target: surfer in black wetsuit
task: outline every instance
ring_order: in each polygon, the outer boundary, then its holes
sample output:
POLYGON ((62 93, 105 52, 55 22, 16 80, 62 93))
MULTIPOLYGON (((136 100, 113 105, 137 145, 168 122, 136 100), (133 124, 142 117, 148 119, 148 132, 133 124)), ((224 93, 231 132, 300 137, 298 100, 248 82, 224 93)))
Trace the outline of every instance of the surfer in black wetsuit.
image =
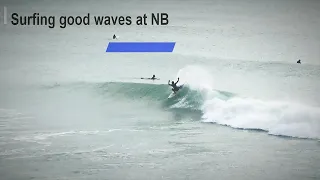
POLYGON ((161 80, 157 78, 156 78, 154 74, 151 78, 140 78, 143 79, 156 80, 161 80))
POLYGON ((177 83, 179 82, 179 77, 176 83, 173 82, 175 81, 171 81, 171 85, 170 83, 170 79, 168 82, 168 85, 172 87, 172 91, 175 93, 181 88, 177 87, 177 83))
POLYGON ((117 39, 116 35, 114 33, 113 38, 113 39, 117 39))
POLYGON ((301 60, 300 59, 296 62, 299 64, 301 64, 301 60))

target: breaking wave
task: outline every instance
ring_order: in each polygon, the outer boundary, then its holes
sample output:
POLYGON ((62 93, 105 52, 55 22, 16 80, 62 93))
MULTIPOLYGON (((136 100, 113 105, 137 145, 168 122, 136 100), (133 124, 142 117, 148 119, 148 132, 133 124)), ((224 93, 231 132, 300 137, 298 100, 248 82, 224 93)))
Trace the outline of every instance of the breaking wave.
MULTIPOLYGON (((160 103, 163 108, 172 110, 183 109, 187 112, 199 113, 201 121, 228 126, 239 129, 260 130, 265 131, 269 134, 274 135, 316 139, 320 139, 320 107, 313 107, 308 105, 286 102, 267 101, 251 98, 245 98, 229 92, 214 90, 214 82, 210 74, 206 72, 204 68, 196 66, 187 66, 178 72, 177 77, 180 77, 181 83, 185 87, 173 98, 167 99, 171 91, 167 84, 156 84, 121 82, 111 82, 94 84, 91 86, 96 93, 110 97, 123 98, 141 101, 147 100, 160 103)), ((82 84, 77 87, 88 86, 88 84, 82 84)))

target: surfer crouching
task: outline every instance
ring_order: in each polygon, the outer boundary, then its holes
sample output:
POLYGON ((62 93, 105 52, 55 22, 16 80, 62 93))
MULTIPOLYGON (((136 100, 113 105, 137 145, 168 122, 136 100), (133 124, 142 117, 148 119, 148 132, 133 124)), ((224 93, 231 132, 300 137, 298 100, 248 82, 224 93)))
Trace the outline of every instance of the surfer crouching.
POLYGON ((171 83, 170 85, 170 80, 168 81, 168 85, 172 87, 172 90, 175 94, 179 89, 179 87, 177 87, 177 83, 179 82, 179 77, 176 83, 173 82, 175 81, 171 81, 171 83))

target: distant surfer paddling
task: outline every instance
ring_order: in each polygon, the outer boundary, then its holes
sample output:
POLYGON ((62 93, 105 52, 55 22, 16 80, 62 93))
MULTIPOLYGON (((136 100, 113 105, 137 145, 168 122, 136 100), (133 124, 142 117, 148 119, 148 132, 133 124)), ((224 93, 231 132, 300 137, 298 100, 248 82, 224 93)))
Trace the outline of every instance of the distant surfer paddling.
POLYGON ((170 79, 168 82, 168 85, 172 87, 172 91, 175 93, 180 90, 181 85, 180 87, 177 86, 178 81, 179 83, 179 77, 177 81, 177 82, 171 81, 171 85, 170 83, 170 79))
POLYGON ((143 79, 156 80, 160 80, 158 77, 157 79, 155 75, 154 75, 150 78, 140 78, 143 79))
POLYGON ((300 59, 296 62, 299 64, 301 64, 301 60, 300 59))

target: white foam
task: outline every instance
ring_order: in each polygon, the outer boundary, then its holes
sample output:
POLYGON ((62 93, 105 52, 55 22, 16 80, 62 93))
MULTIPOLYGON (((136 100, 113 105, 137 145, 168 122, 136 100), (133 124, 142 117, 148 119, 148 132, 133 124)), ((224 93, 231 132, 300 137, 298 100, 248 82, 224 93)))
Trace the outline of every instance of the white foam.
POLYGON ((211 94, 212 92, 213 82, 214 82, 212 77, 210 73, 204 67, 197 65, 189 65, 182 69, 180 69, 177 75, 177 79, 179 77, 180 79, 179 84, 184 84, 188 86, 191 90, 195 90, 201 93, 201 95, 205 97, 211 94))
POLYGON ((258 129, 266 131, 270 134, 304 138, 320 138, 320 107, 315 107, 308 105, 300 104, 292 102, 274 101, 267 101, 250 98, 236 97, 225 100, 223 100, 216 96, 217 92, 213 91, 213 79, 209 73, 199 66, 188 66, 179 71, 178 75, 191 89, 199 91, 204 95, 205 100, 201 109, 204 113, 203 118, 205 122, 213 122, 219 124, 230 126, 234 128, 253 129, 258 129))
POLYGON ((254 99, 235 98, 225 101, 214 98, 215 99, 207 100, 203 106, 204 115, 203 116, 205 122, 214 122, 220 124, 227 125, 235 128, 254 129, 259 129, 267 131, 269 134, 280 135, 304 138, 320 138, 320 108, 298 104, 285 102, 266 102, 254 99))

